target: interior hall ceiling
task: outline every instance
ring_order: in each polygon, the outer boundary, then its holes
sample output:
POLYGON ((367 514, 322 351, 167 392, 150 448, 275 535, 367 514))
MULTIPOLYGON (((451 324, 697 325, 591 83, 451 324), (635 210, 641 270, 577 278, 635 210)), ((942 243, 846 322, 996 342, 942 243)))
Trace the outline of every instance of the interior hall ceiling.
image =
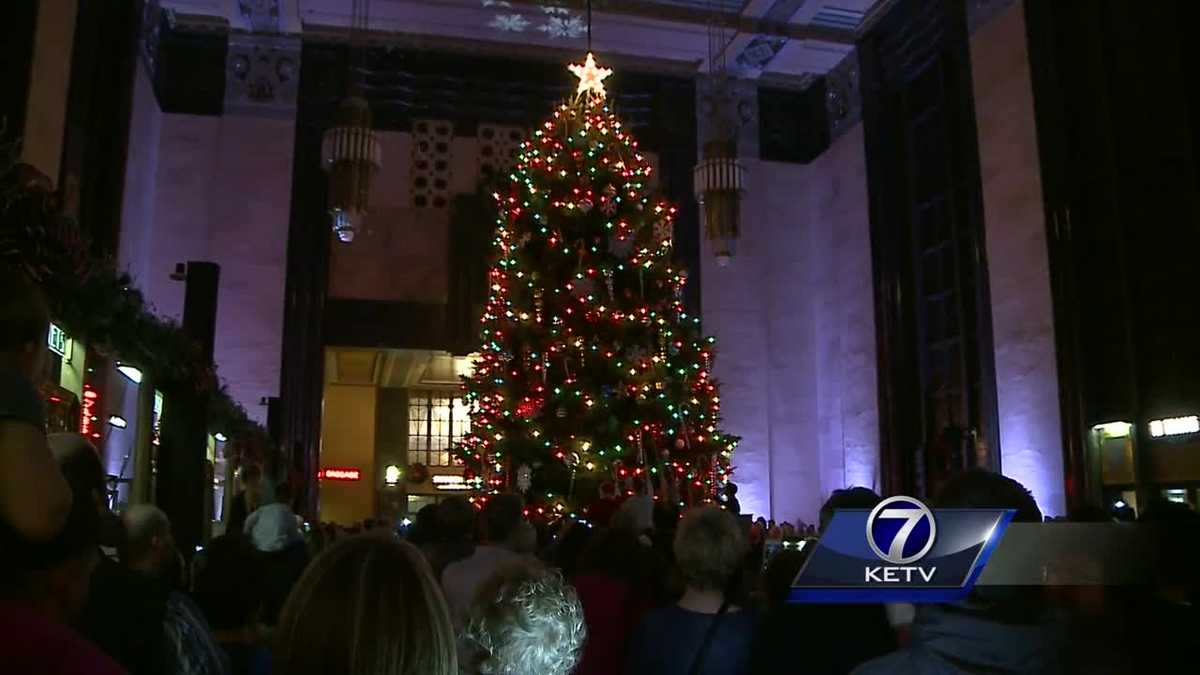
MULTIPOLYGON (((700 72, 708 71, 709 26, 722 25, 725 63, 741 77, 802 77, 825 74, 844 58, 861 32, 892 0, 593 0, 592 50, 619 65, 644 64, 649 67, 700 72)), ((371 40, 435 49, 451 49, 571 59, 586 47, 585 0, 369 0, 371 40)), ((317 39, 346 40, 353 0, 159 0, 178 25, 199 29, 299 35, 317 39)))

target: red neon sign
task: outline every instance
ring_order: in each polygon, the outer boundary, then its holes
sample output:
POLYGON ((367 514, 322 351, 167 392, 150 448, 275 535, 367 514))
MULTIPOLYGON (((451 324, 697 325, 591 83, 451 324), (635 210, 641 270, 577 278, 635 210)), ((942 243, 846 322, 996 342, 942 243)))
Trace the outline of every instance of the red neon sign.
POLYGON ((83 399, 81 409, 80 432, 84 437, 96 440, 100 439, 100 434, 97 429, 95 422, 97 418, 95 414, 98 408, 99 402, 99 394, 89 385, 84 383, 83 399))
POLYGON ((361 473, 359 469, 355 468, 330 467, 322 469, 318 472, 318 479, 323 480, 346 481, 359 481, 361 478, 361 473))

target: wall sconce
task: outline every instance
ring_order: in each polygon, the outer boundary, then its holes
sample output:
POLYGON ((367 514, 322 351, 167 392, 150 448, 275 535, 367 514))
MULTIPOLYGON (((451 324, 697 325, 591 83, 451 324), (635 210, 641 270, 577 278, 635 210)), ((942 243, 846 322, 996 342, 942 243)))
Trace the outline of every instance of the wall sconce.
POLYGON ((399 466, 393 464, 386 467, 384 471, 384 476, 385 484, 389 486, 394 486, 399 483, 403 473, 399 466))
POLYGON ((130 365, 118 363, 116 367, 117 370, 128 379, 135 384, 141 384, 143 380, 143 372, 139 369, 130 365))

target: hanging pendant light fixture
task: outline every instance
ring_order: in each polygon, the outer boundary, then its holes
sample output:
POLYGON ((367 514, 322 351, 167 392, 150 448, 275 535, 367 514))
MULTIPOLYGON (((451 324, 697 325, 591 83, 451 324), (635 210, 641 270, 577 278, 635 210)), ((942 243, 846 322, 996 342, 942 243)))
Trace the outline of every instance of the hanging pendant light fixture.
POLYGON ((334 125, 324 133, 322 145, 322 166, 329 175, 328 210, 333 231, 339 242, 350 243, 364 228, 368 211, 371 181, 382 165, 381 145, 372 127, 372 115, 353 64, 356 57, 362 59, 365 68, 366 34, 369 23, 369 0, 354 0, 350 25, 350 67, 347 75, 348 95, 340 104, 334 120, 334 125))
POLYGON ((711 90, 705 101, 705 112, 709 119, 709 137, 703 147, 703 155, 693 172, 695 194, 702 211, 705 235, 712 247, 718 266, 725 267, 730 263, 739 234, 740 204, 745 184, 745 169, 738 159, 737 138, 741 120, 738 102, 730 80, 725 55, 727 44, 723 16, 710 0, 710 18, 708 28, 708 61, 711 90))

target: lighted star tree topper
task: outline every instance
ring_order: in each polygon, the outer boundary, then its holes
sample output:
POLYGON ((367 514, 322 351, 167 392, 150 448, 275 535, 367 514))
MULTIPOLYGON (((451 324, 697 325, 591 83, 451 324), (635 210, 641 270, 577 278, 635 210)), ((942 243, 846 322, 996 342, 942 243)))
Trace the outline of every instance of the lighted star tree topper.
POLYGON ((472 429, 458 448, 469 480, 485 492, 524 491, 535 515, 584 517, 601 484, 611 482, 624 494, 646 494, 687 505, 710 501, 732 471, 729 461, 738 439, 721 432, 718 386, 712 375, 715 339, 701 335, 699 318, 688 314, 681 299, 687 273, 672 260, 675 207, 649 190, 651 168, 608 104, 603 82, 613 71, 598 66, 590 52, 584 63, 568 66, 579 79, 578 91, 521 147, 506 190, 495 194, 498 212, 489 280, 490 295, 481 318, 481 354, 465 384, 472 429))

